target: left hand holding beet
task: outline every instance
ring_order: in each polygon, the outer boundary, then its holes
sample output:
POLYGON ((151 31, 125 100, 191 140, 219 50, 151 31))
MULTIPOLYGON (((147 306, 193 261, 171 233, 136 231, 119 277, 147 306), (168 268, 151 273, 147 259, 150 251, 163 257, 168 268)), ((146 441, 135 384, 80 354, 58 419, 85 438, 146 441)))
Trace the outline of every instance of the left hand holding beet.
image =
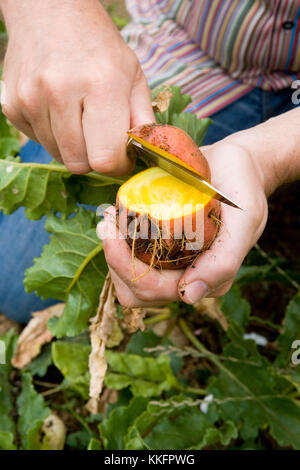
POLYGON ((205 296, 217 297, 223 295, 230 289, 239 268, 248 252, 256 242, 262 233, 267 222, 267 202, 264 189, 264 176, 262 170, 249 152, 243 147, 228 140, 201 149, 209 162, 212 175, 212 184, 237 201, 243 207, 244 211, 222 204, 222 225, 216 238, 210 248, 202 253, 186 270, 174 271, 153 269, 149 270, 149 266, 138 260, 134 260, 135 277, 134 281, 131 249, 124 239, 120 239, 115 223, 116 219, 113 207, 109 210, 104 221, 98 225, 98 233, 103 242, 106 258, 120 303, 127 307, 137 307, 153 305, 161 305, 170 301, 181 299, 190 305, 205 296))

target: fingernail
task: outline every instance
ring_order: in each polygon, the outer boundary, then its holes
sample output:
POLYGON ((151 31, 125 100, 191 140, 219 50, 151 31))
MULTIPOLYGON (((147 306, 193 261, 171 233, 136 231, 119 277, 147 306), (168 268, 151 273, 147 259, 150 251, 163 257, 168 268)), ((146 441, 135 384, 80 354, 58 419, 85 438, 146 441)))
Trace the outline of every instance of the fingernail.
POLYGON ((206 283, 201 280, 197 280, 197 281, 192 282, 186 286, 184 296, 187 301, 191 303, 194 303, 198 301, 206 295, 209 291, 209 289, 206 283))

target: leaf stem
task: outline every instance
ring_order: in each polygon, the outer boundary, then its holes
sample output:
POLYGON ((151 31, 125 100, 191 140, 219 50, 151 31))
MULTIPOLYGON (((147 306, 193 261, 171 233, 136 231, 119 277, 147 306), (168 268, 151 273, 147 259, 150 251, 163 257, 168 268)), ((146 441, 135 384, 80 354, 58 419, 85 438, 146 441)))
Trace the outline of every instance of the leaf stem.
POLYGON ((43 397, 51 395, 59 392, 66 389, 67 388, 66 384, 60 384, 59 386, 52 388, 43 392, 41 392, 41 394, 43 397))
POLYGON ((168 313, 164 313, 148 318, 147 317, 144 321, 145 325, 150 325, 158 323, 164 320, 166 320, 170 318, 171 316, 171 312, 166 312, 168 313))
POLYGON ((178 322, 179 325, 182 331, 189 341, 200 351, 205 353, 209 353, 209 352, 205 347, 205 346, 200 343, 200 342, 192 332, 189 328, 186 322, 181 317, 178 322))
POLYGON ((67 409, 74 418, 78 421, 91 437, 95 437, 95 433, 93 432, 89 426, 81 416, 74 410, 71 407, 67 406, 67 409))
POLYGON ((270 265, 274 267, 276 271, 284 277, 293 287, 299 291, 300 289, 300 284, 293 279, 279 266, 276 263, 259 245, 257 242, 254 246, 255 248, 261 255, 263 257, 270 263, 270 265))
MULTIPOLYGON (((210 354, 209 350, 199 341, 189 328, 186 322, 181 317, 178 322, 180 328, 190 342, 201 352, 208 354, 210 354)), ((218 368, 224 371, 228 374, 230 373, 227 369, 216 356, 211 356, 210 359, 218 368)))
MULTIPOLYGON (((53 164, 31 163, 16 162, 8 160, 1 160, 0 162, 3 162, 9 166, 11 165, 25 167, 42 169, 48 171, 64 173, 71 176, 72 175, 67 169, 64 165, 58 164, 53 164)), ((118 178, 105 175, 95 172, 91 172, 84 175, 80 175, 80 176, 93 178, 99 181, 105 182, 108 184, 116 184, 120 185, 124 183, 129 177, 122 178, 118 178)))
POLYGON ((66 291, 66 295, 68 295, 72 288, 79 278, 83 271, 93 258, 103 250, 102 244, 100 242, 89 254, 84 260, 82 264, 81 264, 76 272, 74 277, 71 282, 66 291))

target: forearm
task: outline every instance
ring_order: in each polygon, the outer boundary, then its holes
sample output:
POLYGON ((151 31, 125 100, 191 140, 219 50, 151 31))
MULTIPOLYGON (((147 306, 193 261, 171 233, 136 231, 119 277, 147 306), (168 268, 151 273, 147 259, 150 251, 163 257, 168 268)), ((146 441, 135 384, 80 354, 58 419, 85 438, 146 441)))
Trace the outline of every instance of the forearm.
POLYGON ((284 183, 300 179, 300 107, 277 117, 271 119, 253 128, 239 132, 228 137, 225 140, 240 146, 244 148, 250 152, 253 159, 261 169, 266 194, 269 195, 279 186, 284 183))

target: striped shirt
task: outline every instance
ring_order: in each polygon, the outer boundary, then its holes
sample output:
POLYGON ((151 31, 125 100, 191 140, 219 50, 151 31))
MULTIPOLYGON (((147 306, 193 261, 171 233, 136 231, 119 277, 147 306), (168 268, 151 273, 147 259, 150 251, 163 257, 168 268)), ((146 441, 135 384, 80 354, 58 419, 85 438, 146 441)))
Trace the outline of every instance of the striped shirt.
POLYGON ((192 102, 187 109, 202 117, 211 115, 257 87, 267 90, 278 90, 289 87, 293 81, 300 79, 300 0, 127 0, 127 7, 133 20, 123 31, 124 37, 137 54, 149 82, 151 88, 164 84, 181 85, 182 91, 192 96, 192 102))

